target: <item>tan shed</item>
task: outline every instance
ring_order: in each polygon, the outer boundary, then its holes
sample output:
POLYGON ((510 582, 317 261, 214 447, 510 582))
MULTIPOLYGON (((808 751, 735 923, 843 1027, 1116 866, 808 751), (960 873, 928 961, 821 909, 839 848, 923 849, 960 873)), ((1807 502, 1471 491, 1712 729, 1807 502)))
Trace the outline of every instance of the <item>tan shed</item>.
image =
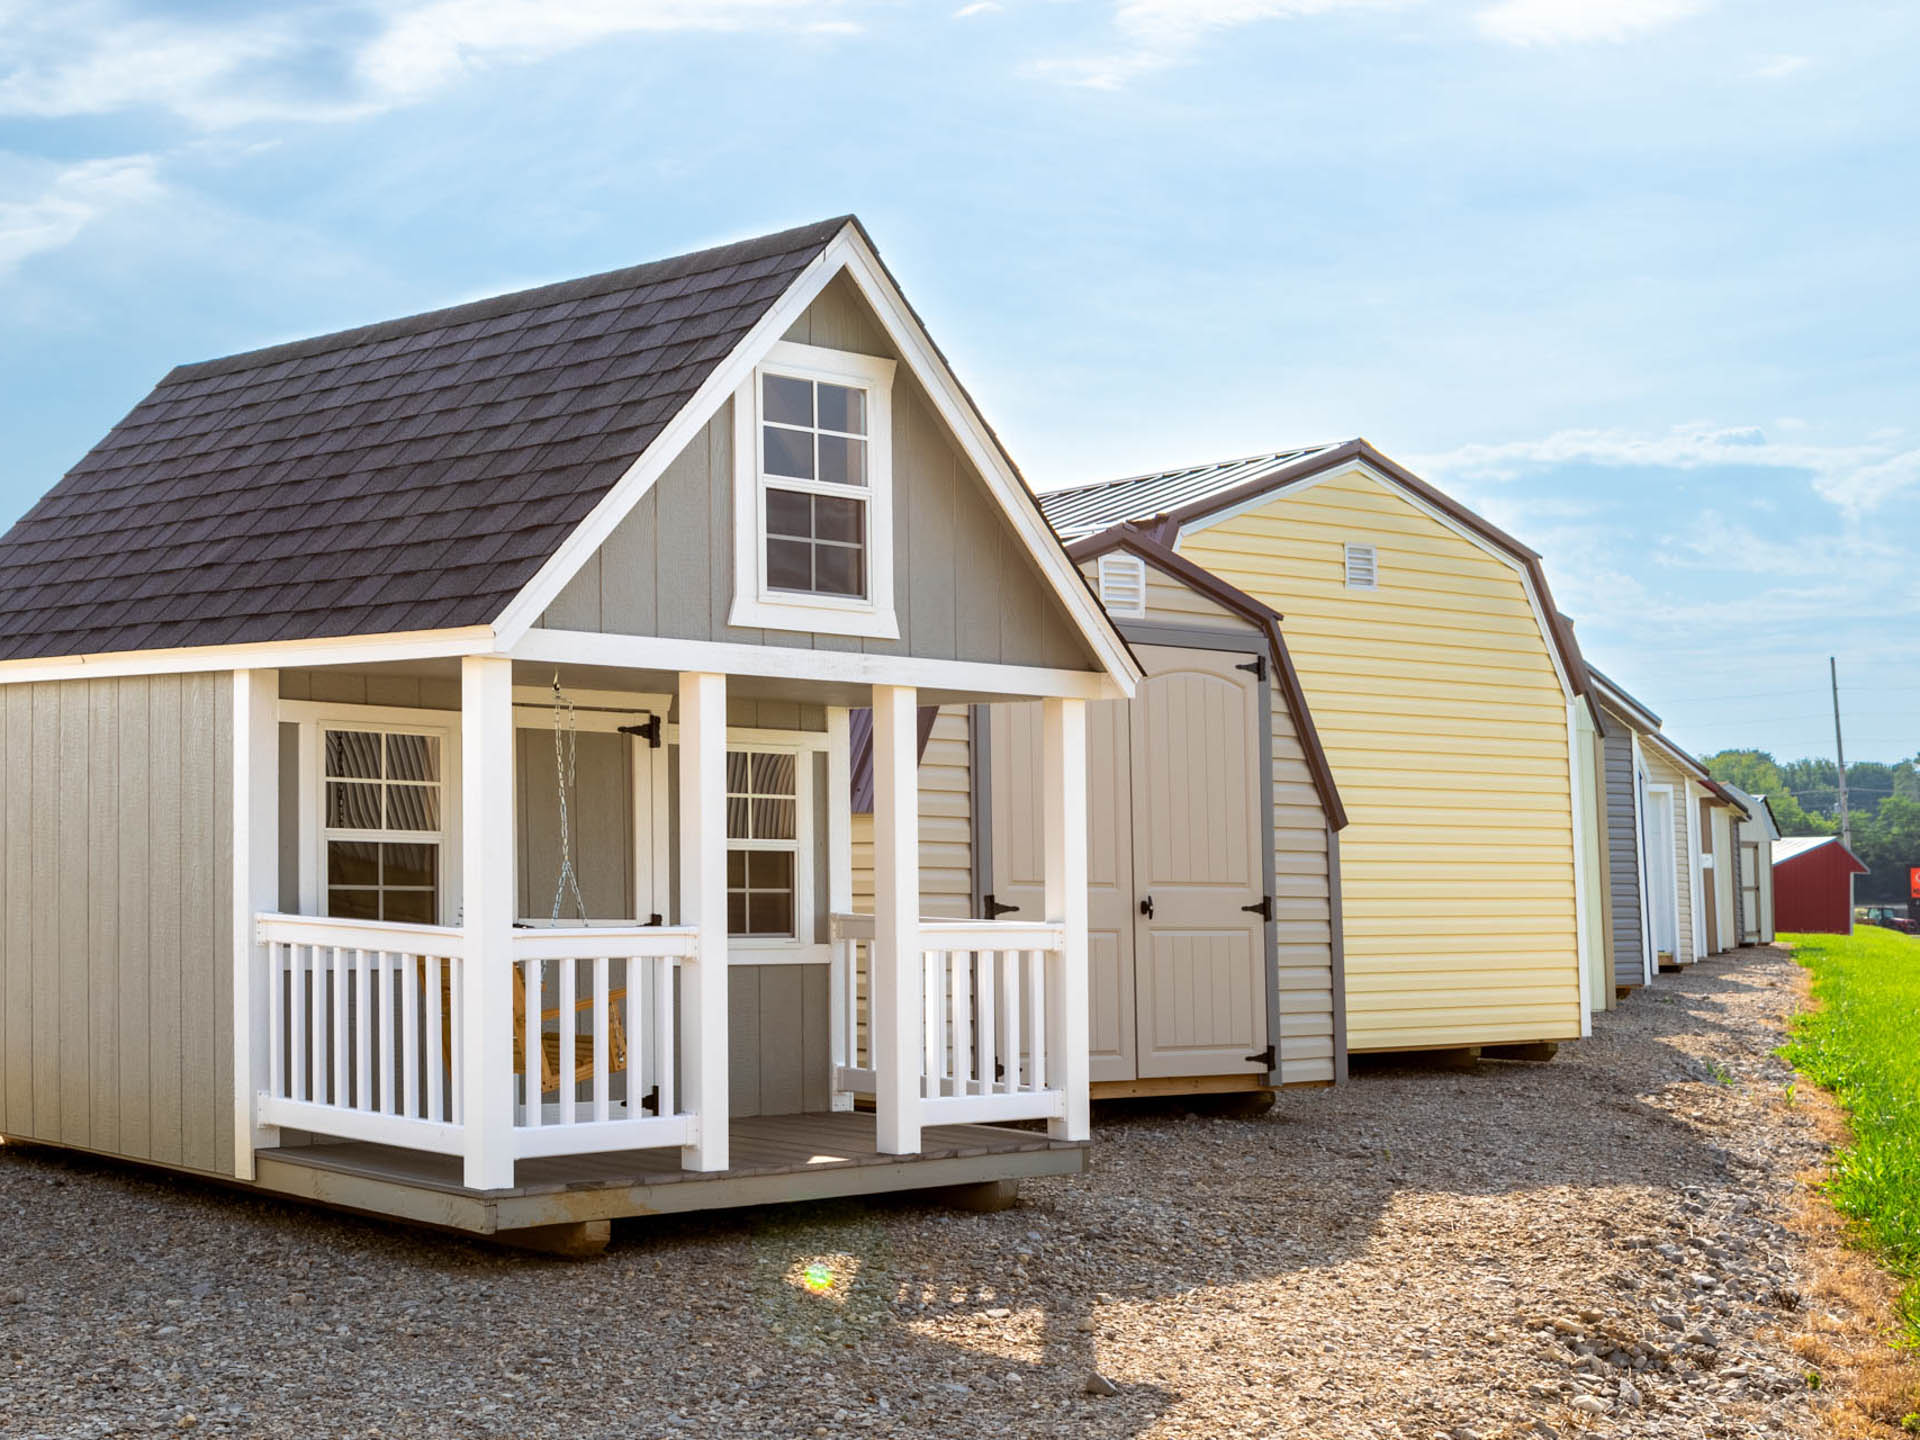
MULTIPOLYGON (((1096 703, 1089 712, 1089 853, 1090 1071, 1094 1096, 1221 1092, 1344 1079, 1346 1052, 1336 836, 1346 821, 1274 612, 1131 527, 1121 526, 1069 547, 1137 656, 1146 677, 1131 700, 1096 703)), ((1034 778, 1042 759, 1038 710, 1031 705, 994 707, 982 758, 990 807, 981 859, 989 913, 1032 913, 1040 899, 1041 825, 1034 778)))

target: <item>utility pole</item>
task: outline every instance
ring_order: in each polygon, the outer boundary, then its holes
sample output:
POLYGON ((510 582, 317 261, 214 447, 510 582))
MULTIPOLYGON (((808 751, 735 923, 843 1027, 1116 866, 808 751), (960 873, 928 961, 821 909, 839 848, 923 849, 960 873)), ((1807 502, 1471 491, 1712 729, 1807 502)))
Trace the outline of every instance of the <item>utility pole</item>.
POLYGON ((1851 850, 1851 838, 1846 773, 1837 682, 1837 660, 1830 656, 1830 674, 1832 686, 1838 772, 1838 807, 1842 842, 1847 849, 1851 850))

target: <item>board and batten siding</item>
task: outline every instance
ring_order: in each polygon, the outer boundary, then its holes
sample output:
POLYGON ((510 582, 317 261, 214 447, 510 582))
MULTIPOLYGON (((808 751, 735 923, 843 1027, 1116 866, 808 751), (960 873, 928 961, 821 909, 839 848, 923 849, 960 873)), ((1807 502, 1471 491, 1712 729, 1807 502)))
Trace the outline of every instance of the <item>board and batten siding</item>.
POLYGON ((1608 711, 1608 733, 1603 742, 1604 773, 1605 833, 1608 850, 1609 905, 1611 910, 1615 985, 1636 987, 1645 983, 1647 969, 1641 893, 1639 825, 1637 820, 1632 732, 1623 721, 1608 711))
POLYGON ((40 683, 5 687, 0 699, 0 750, 5 756, 6 852, 0 875, 6 922, 0 932, 1 1127, 6 1135, 221 1175, 233 1174, 232 996, 232 676, 209 673, 40 683))
POLYGON ((1340 838, 1348 1044, 1352 1050, 1394 1050, 1576 1038, 1581 1024, 1568 711, 1552 654, 1518 571, 1361 469, 1271 499, 1185 535, 1178 548, 1185 556, 1286 614, 1286 636, 1351 822, 1340 838), (1351 540, 1378 546, 1379 589, 1346 587, 1343 546, 1351 540))
MULTIPOLYGON (((728 626, 734 591, 734 478, 732 401, 728 402, 674 460, 538 622, 548 628, 1075 669, 1097 669, 1099 663, 908 366, 901 364, 894 379, 892 451, 895 602, 901 637, 894 641, 728 626)), ((854 285, 843 275, 828 285, 786 335, 785 339, 896 359, 900 358, 854 285)))

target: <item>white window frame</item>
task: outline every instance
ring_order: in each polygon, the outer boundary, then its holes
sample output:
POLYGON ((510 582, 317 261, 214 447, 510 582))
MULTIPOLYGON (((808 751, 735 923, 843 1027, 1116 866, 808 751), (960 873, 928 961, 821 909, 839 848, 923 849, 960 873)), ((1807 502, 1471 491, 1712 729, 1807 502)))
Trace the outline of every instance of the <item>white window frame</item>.
POLYGON ((1365 592, 1376 592, 1379 588, 1379 573, 1380 561, 1378 544, 1370 542, 1346 542, 1343 547, 1343 580, 1345 588, 1365 592), (1356 552, 1365 552, 1366 564, 1370 579, 1364 583, 1356 582, 1353 577, 1356 552))
MULTIPOLYGON (((327 914, 326 846, 330 836, 326 820, 325 733, 330 730, 431 735, 439 741, 441 765, 441 829, 436 836, 425 832, 388 832, 390 843, 437 843, 440 854, 438 925, 455 926, 461 923, 461 742, 458 712, 372 706, 332 705, 282 700, 280 710, 281 721, 299 725, 299 792, 298 845, 299 912, 320 918, 327 914)), ((344 838, 369 837, 373 832, 343 832, 344 838)))
POLYGON ((894 593, 891 389, 897 365, 892 359, 782 341, 774 343, 734 395, 734 550, 735 592, 727 623, 734 626, 886 639, 899 639, 894 593), (867 400, 867 518, 865 567, 866 597, 826 596, 775 590, 766 584, 765 493, 769 484, 780 489, 782 480, 762 475, 762 378, 766 373, 863 389, 867 400))
POLYGON ((1109 614, 1117 618, 1146 618, 1147 568, 1143 557, 1125 553, 1107 553, 1100 556, 1097 563, 1097 580, 1100 599, 1109 614), (1124 591, 1130 587, 1133 597, 1131 601, 1124 600, 1124 591))

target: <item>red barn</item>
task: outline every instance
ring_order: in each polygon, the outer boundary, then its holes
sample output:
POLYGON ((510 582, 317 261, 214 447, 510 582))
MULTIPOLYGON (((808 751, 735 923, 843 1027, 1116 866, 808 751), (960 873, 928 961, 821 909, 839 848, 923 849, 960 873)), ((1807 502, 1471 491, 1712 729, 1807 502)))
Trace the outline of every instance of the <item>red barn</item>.
POLYGON ((1776 929, 1783 932, 1852 934, 1854 876, 1869 870, 1837 837, 1789 837, 1772 842, 1776 929))

